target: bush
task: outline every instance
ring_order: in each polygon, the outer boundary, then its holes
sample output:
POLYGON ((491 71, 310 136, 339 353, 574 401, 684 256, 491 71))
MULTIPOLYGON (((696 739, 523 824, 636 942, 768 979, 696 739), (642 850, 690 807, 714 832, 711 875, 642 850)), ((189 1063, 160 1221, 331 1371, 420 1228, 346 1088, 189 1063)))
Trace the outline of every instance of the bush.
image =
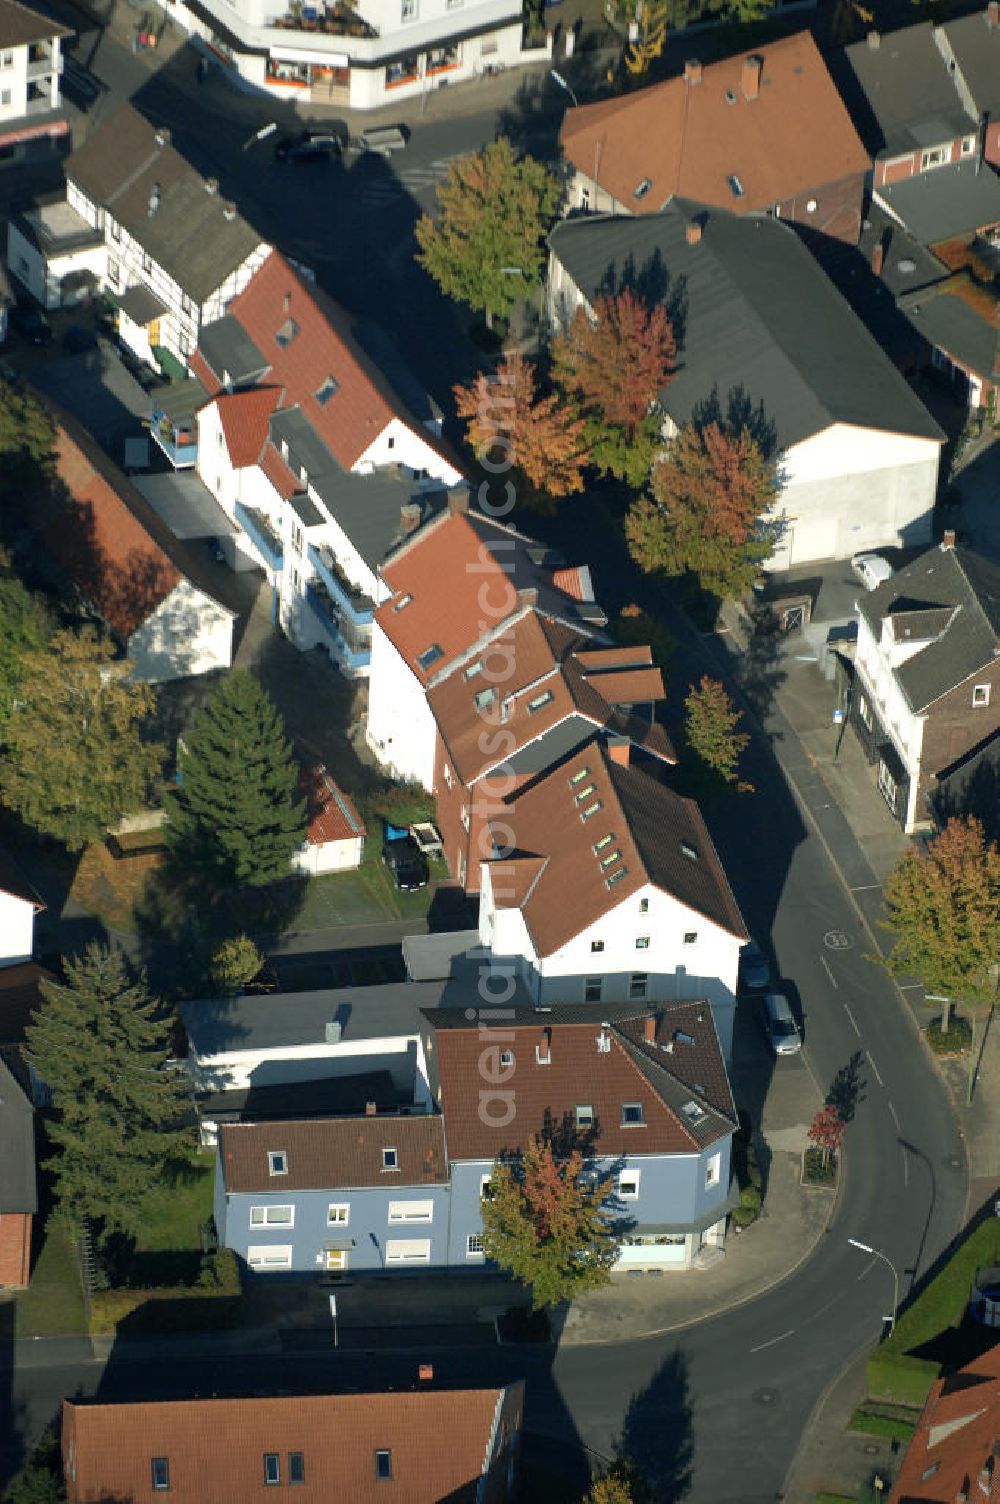
POLYGON ((91 1298, 90 1330, 92 1334, 114 1333, 120 1324, 128 1320, 131 1330, 210 1330, 228 1327, 235 1323, 241 1286, 238 1263, 232 1249, 222 1248, 203 1259, 202 1271, 194 1287, 179 1286, 153 1289, 114 1289, 94 1292, 91 1298))
POLYGON ((963 1017, 952 1013, 948 1029, 942 1034, 940 1018, 933 1018, 924 1031, 928 1045, 935 1054, 947 1055, 964 1053, 971 1046, 972 1028, 970 1021, 963 1017))
POLYGON ((831 1154, 825 1158, 823 1151, 814 1147, 806 1148, 804 1159, 804 1178, 807 1184, 831 1186, 835 1183, 837 1174, 837 1155, 831 1154))
POLYGON ((847 1430, 877 1436, 892 1440, 908 1442, 913 1436, 915 1429, 915 1421, 907 1420, 873 1413, 859 1408, 853 1414, 847 1426, 847 1430))

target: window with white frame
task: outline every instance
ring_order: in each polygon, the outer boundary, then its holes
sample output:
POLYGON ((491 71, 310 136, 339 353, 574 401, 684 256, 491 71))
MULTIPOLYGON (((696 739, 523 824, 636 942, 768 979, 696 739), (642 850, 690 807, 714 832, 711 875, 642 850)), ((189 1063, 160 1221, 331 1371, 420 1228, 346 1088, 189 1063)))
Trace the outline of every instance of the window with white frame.
POLYGON ((165 1457, 152 1457, 151 1462, 152 1488, 157 1491, 166 1491, 170 1489, 169 1459, 165 1457))
POLYGON ((349 1203, 330 1203, 328 1207, 327 1226, 345 1226, 349 1224, 350 1207, 349 1203))
POLYGON ((283 1175, 288 1173, 288 1160, 287 1151, 269 1151, 267 1156, 269 1173, 272 1176, 283 1175))
POLYGON ((979 684, 974 686, 972 700, 973 708, 983 708, 988 706, 990 702, 990 684, 979 684))
POLYGON ((109 259, 108 266, 108 281, 111 286, 116 289, 120 287, 121 279, 121 271, 119 263, 113 259, 109 259))
POLYGON ((721 1152, 718 1152, 709 1158, 706 1164, 706 1171, 705 1182, 706 1188, 710 1188, 719 1182, 721 1170, 721 1152))
POLYGON ((277 1205, 275 1206, 251 1206, 250 1211, 250 1227, 274 1226, 289 1227, 294 1226, 294 1205, 277 1205))
POLYGON ((142 269, 144 273, 149 273, 152 269, 152 259, 149 253, 144 252, 142 255, 142 269))
POLYGON ((470 829, 470 810, 468 805, 463 805, 461 812, 461 822, 464 830, 467 834, 470 829))
POLYGON ((921 172, 945 164, 950 158, 950 149, 946 146, 940 146, 924 150, 921 157, 921 172))
POLYGON ((121 226, 112 217, 108 216, 106 222, 111 240, 117 243, 121 241, 121 226))
POLYGON ((639 1102, 621 1103, 621 1126, 644 1126, 645 1122, 643 1104, 639 1102))
POLYGON ((4 89, 0 91, 0 106, 6 107, 11 105, 12 99, 12 89, 4 89))
POLYGON ((479 1234, 471 1234, 467 1236, 466 1258, 484 1258, 485 1255, 483 1235, 479 1234))
POLYGON ((263 1454, 264 1472, 264 1481, 266 1485, 273 1486, 280 1485, 281 1480, 280 1473, 280 1454, 271 1452, 263 1454))
POLYGON ((433 1216, 433 1200, 405 1200, 403 1201, 390 1201, 388 1209, 388 1222, 393 1223, 409 1223, 414 1222, 431 1223, 433 1216))
POLYGON ((453 786, 453 777, 452 772, 448 763, 443 764, 443 776, 446 787, 450 790, 453 786))
POLYGON ((860 694, 858 709, 860 719, 867 730, 871 731, 873 726, 873 714, 870 703, 865 694, 860 694))
POLYGON ((575 1109, 575 1114, 576 1126, 579 1128, 591 1128, 594 1124, 594 1110, 592 1104, 576 1104, 575 1109))
POLYGON ((684 945, 693 945, 697 943, 698 937, 698 932, 694 931, 684 932, 683 939, 684 945))
POLYGON ((967 156, 972 155, 975 149, 976 139, 973 134, 962 139, 961 152, 962 156, 967 156))
POLYGON ((275 1271, 292 1268, 293 1245, 250 1245, 247 1250, 247 1262, 250 1268, 262 1272, 275 1271))
POLYGON ((418 16, 418 0, 401 0, 401 5, 400 16, 401 22, 406 22, 416 20, 418 16))
POLYGON ((619 1173, 618 1182, 618 1195, 620 1200, 628 1200, 639 1199, 640 1172, 636 1170, 626 1170, 619 1173))
POLYGON ((388 1239, 385 1244, 385 1255, 386 1265, 403 1265, 429 1263, 431 1254, 431 1239, 388 1239))
POLYGON ((292 547, 295 553, 301 554, 303 550, 303 533, 301 527, 293 521, 291 529, 291 537, 292 547))
POLYGON ((605 947, 603 940, 591 940, 591 953, 602 953, 605 947))
POLYGON ((13 50, 4 50, 0 55, 0 67, 8 68, 13 66, 14 58, 14 54, 13 50))
POLYGON ((398 1171, 399 1168, 397 1148, 393 1147, 384 1147, 382 1150, 382 1167, 383 1171, 398 1171))
POLYGON ((635 944, 635 948, 641 950, 648 949, 650 944, 650 936, 640 936, 636 938, 635 944))
POLYGON ((484 1197, 487 1193, 491 1184, 491 1175, 487 1173, 481 1176, 480 1189, 480 1198, 484 1197))

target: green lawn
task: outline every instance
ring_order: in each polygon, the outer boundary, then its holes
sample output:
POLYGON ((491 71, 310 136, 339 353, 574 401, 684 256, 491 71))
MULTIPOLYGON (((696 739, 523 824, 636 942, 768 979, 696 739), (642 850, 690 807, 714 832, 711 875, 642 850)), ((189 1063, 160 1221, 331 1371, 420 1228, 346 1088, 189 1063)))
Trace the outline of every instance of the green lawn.
POLYGON ((87 1328, 83 1294, 77 1254, 62 1223, 53 1223, 50 1231, 46 1234, 36 1262, 30 1288, 16 1298, 16 1334, 18 1339, 36 1337, 85 1334, 87 1328))
POLYGON ((215 1154, 209 1151, 198 1153, 191 1167, 175 1176, 173 1181, 153 1191, 144 1203, 143 1228, 136 1240, 136 1253, 201 1252, 201 1227, 212 1214, 214 1182, 215 1154))
POLYGON ((964 1316, 977 1270, 1000 1263, 1000 1218, 989 1217, 979 1224, 959 1247, 948 1262, 914 1302, 899 1316, 894 1333, 882 1346, 881 1350, 902 1354, 913 1351, 948 1329, 959 1325, 964 1316))

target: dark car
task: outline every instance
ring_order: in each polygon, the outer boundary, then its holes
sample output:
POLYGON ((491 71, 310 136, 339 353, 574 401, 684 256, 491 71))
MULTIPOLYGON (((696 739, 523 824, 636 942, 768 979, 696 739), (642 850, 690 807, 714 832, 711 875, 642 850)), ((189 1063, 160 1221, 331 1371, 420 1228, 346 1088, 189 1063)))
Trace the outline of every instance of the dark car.
POLYGON ((304 131, 297 135, 286 138, 278 143, 275 149, 275 155, 278 160, 307 163, 328 161, 341 155, 342 143, 338 134, 327 131, 304 131))
POLYGON ((46 346, 53 341, 53 331, 43 311, 33 304, 19 303, 14 310, 13 323, 25 341, 35 346, 46 346))
POLYGON ((97 348, 97 337, 93 331, 81 325, 70 325, 64 333, 62 343, 64 351, 71 354, 85 353, 97 348))
POLYGON ((429 871, 426 859, 411 836, 384 840, 382 858, 392 873, 397 888, 405 892, 416 891, 425 887, 428 881, 429 871))

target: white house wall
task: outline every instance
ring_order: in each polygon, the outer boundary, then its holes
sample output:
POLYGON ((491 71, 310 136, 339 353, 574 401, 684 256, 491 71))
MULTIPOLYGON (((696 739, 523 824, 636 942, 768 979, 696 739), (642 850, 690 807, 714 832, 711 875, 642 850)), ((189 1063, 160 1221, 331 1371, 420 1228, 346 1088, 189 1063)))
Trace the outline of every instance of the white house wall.
POLYGON ((376 619, 373 625, 366 737, 369 745, 380 763, 398 779, 416 784, 428 791, 433 791, 436 728, 423 686, 409 668, 376 619))
POLYGON ((232 658, 234 614, 183 578, 171 593, 129 639, 128 656, 134 664, 137 677, 153 682, 162 682, 231 667, 232 658))
POLYGON ((337 871, 354 870, 360 866, 363 854, 364 838, 359 836, 306 845, 292 856, 291 865, 295 870, 310 876, 321 875, 337 871))
POLYGON ((44 308, 53 309, 61 306, 61 281, 70 273, 88 270, 101 285, 106 279, 107 254, 105 246, 91 246, 68 251, 47 261, 43 253, 21 233, 13 220, 8 226, 7 267, 44 308))
POLYGON ((13 965, 30 959, 32 954, 35 907, 30 901, 5 892, 0 892, 0 966, 13 965))
POLYGON ((386 1070, 391 1074, 395 1088, 404 1095, 413 1089, 415 1105, 426 1111, 431 1105, 425 1057, 419 1037, 415 1034, 365 1039, 343 1040, 335 1044, 293 1045, 257 1051, 234 1051, 192 1058, 188 1065, 195 1093, 248 1090, 252 1087, 294 1084, 309 1081, 336 1079, 376 1070, 386 1070))
POLYGON ((395 416, 360 457, 352 468, 356 473, 363 473, 375 467, 398 464, 415 471, 422 470, 449 486, 456 484, 463 478, 421 434, 395 416))
POLYGON ((893 671, 894 654, 881 648, 865 619, 860 617, 855 659, 858 683, 855 692, 865 695, 874 702, 872 707, 883 727, 890 731, 896 748, 909 775, 909 803, 904 828, 910 829, 915 819, 915 804, 919 779, 923 734, 926 717, 914 714, 907 703, 893 671))

